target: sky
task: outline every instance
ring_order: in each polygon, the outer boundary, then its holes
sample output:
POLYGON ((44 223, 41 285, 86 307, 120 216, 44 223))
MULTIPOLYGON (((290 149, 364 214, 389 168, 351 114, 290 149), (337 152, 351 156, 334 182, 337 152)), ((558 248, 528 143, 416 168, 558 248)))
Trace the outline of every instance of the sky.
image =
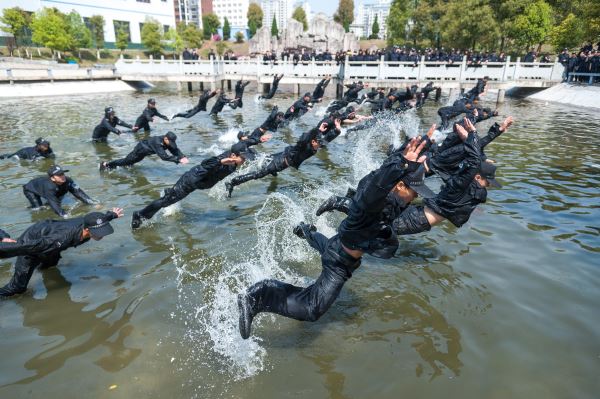
POLYGON ((311 7, 311 11, 316 13, 318 12, 322 12, 329 16, 333 15, 336 9, 337 9, 338 1, 334 0, 308 0, 311 7))

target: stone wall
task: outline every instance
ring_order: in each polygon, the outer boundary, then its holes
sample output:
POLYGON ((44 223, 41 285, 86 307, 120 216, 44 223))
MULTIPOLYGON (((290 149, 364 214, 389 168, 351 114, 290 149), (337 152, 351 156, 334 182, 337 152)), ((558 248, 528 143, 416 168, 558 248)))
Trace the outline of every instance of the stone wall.
POLYGON ((288 26, 280 34, 279 39, 270 36, 270 27, 265 26, 259 29, 253 38, 249 39, 249 49, 250 53, 263 53, 269 51, 273 51, 279 53, 288 48, 296 48, 303 47, 319 52, 328 51, 332 53, 340 51, 357 51, 360 47, 357 39, 353 33, 346 33, 342 25, 330 20, 323 14, 319 14, 312 19, 307 32, 303 32, 303 24, 293 19, 288 20, 288 26))

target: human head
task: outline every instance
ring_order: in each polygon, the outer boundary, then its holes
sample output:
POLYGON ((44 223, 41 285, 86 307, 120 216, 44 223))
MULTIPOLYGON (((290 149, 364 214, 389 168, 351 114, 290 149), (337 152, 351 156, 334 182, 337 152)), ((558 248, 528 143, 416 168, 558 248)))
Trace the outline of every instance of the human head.
POLYGON ((238 142, 231 147, 229 157, 234 160, 236 166, 240 166, 247 160, 252 160, 255 158, 255 154, 246 144, 242 142, 238 142))
POLYGON ((108 118, 110 118, 114 116, 115 114, 114 108, 110 106, 105 108, 105 116, 108 118))
POLYGON ((151 108, 155 108, 156 106, 156 102, 154 98, 150 98, 148 101, 148 107, 151 108))
POLYGON ((171 131, 170 131, 164 136, 163 141, 164 145, 168 146, 172 143, 175 143, 177 139, 177 137, 175 133, 171 131))
POLYGON ((109 215, 98 212, 93 212, 88 214, 84 218, 84 232, 88 232, 92 239, 99 241, 105 236, 112 234, 114 230, 110 223, 112 219, 109 215))
POLYGON ((303 99, 305 102, 309 102, 312 96, 310 92, 309 94, 308 92, 303 95, 303 99))
POLYGON ((68 170, 63 169, 58 165, 53 165, 53 166, 49 168, 48 172, 47 172, 49 176, 51 181, 58 185, 61 185, 65 183, 67 178, 66 177, 65 173, 70 171, 68 170))
POLYGON ((37 150, 41 152, 46 152, 49 150, 50 146, 50 142, 45 139, 40 137, 41 138, 36 139, 35 143, 36 143, 37 150))
POLYGON ((501 184, 495 179, 496 166, 491 163, 484 161, 482 161, 479 173, 475 175, 474 179, 481 187, 486 188, 491 187, 502 188, 501 184))
POLYGON ((393 192, 406 204, 408 204, 414 200, 419 195, 423 198, 433 198, 436 194, 424 183, 425 173, 425 167, 422 165, 417 168, 417 170, 407 175, 394 187, 393 192))

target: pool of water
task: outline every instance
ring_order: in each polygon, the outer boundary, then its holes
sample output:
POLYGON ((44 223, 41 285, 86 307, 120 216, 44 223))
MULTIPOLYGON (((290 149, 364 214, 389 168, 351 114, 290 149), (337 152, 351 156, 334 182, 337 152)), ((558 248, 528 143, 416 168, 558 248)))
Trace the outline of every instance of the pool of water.
MULTIPOLYGON (((125 156, 138 140, 134 135, 111 136, 108 146, 91 144, 91 130, 100 120, 105 106, 114 106, 119 117, 133 124, 150 94, 128 93, 10 100, 0 99, 0 153, 30 145, 41 135, 51 141, 59 162, 85 191, 100 202, 100 208, 125 207, 126 217, 114 222, 115 235, 64 252, 59 267, 35 272, 26 294, 0 302, 0 397, 158 397, 283 398, 300 397, 361 398, 435 397, 474 398, 597 398, 600 391, 600 189, 600 117, 596 111, 509 98, 499 109, 501 117, 513 114, 516 124, 485 151, 499 166, 498 177, 505 187, 488 193, 488 202, 476 210, 467 224, 458 230, 447 222, 428 233, 402 238, 398 254, 386 262, 367 256, 328 313, 314 324, 263 314, 255 321, 251 340, 239 338, 235 294, 254 282, 269 276, 306 286, 320 273, 320 258, 290 231, 302 219, 316 224, 322 233, 331 236, 342 219, 340 214, 313 215, 320 202, 333 193, 343 193, 383 160, 388 143, 426 130, 437 119, 435 103, 397 118, 387 118, 372 129, 342 136, 300 167, 237 188, 228 200, 222 183, 207 191, 198 191, 157 215, 152 222, 133 233, 129 226, 131 213, 156 198, 194 164, 231 146, 239 129, 253 129, 265 119, 273 103, 284 109, 295 99, 285 95, 264 103, 248 92, 242 110, 227 110, 214 119, 203 112, 190 119, 155 123, 153 134, 177 132, 180 149, 190 156, 190 165, 176 165, 151 157, 131 168, 99 174, 99 161, 125 156)), ((20 186, 46 171, 51 161, 29 162, 11 159, 0 161, 2 218, 0 226, 16 236, 34 222, 53 217, 51 210, 30 211, 20 186)), ((316 124, 326 107, 321 105, 258 149, 265 154, 280 150, 316 124)), ((196 96, 159 87, 152 93, 161 112, 168 115, 193 107, 196 96)), ((72 216, 80 216, 94 209, 67 197, 64 204, 72 216)), ((12 260, 1 260, 0 285, 12 276, 12 260)), ((257 168, 264 156, 243 169, 257 168)), ((478 130, 484 132, 493 121, 485 121, 478 130)))

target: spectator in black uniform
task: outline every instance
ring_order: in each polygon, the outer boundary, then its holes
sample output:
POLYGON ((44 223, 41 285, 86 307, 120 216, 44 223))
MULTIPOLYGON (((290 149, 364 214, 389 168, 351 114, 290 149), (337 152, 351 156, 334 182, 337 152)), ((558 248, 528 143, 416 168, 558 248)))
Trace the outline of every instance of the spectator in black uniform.
POLYGON ((108 136, 111 132, 119 135, 123 132, 115 127, 118 125, 131 129, 135 132, 140 128, 135 127, 119 119, 116 115, 113 107, 106 107, 105 110, 105 114, 99 125, 97 125, 94 129, 92 137, 93 142, 106 142, 108 136))
POLYGON ((140 211, 134 211, 132 218, 132 228, 136 228, 140 227, 143 220, 150 219, 162 208, 169 206, 180 201, 194 191, 201 189, 209 189, 226 177, 235 171, 238 166, 242 165, 247 158, 251 158, 253 154, 243 142, 239 142, 232 146, 230 151, 227 151, 217 156, 206 159, 201 164, 194 167, 182 175, 176 183, 170 188, 166 189, 162 197, 154 201, 140 211))
POLYGON ((0 155, 0 159, 4 159, 16 156, 20 159, 25 160, 34 160, 38 158, 48 158, 52 159, 56 157, 53 151, 50 146, 50 142, 42 138, 38 138, 35 142, 36 145, 32 147, 26 147, 21 149, 14 153, 9 153, 0 155))
POLYGON ((156 101, 152 98, 150 98, 147 103, 147 107, 145 108, 143 112, 137 119, 135 123, 133 128, 136 131, 143 128, 145 132, 151 130, 149 123, 154 121, 154 117, 156 116, 165 120, 169 122, 169 118, 159 112, 156 108, 156 101))
POLYGON ((66 217, 66 213, 61 207, 61 200, 68 191, 79 200, 86 204, 90 205, 96 203, 70 178, 64 174, 70 170, 65 170, 57 165, 53 165, 47 172, 48 176, 43 176, 33 179, 23 186, 23 190, 24 194, 30 203, 32 208, 36 209, 40 208, 43 204, 42 200, 45 200, 53 211, 58 215, 62 217, 66 217))
POLYGON ((186 164, 190 161, 187 158, 179 149, 176 144, 177 136, 172 132, 168 132, 166 135, 154 136, 139 142, 135 147, 132 152, 128 154, 125 158, 108 162, 105 161, 100 164, 100 170, 109 170, 118 167, 130 166, 141 161, 147 156, 155 154, 159 156, 163 161, 186 164), (167 154, 168 150, 172 155, 167 154))
POLYGON ((198 113, 202 111, 206 112, 207 108, 206 107, 209 100, 215 96, 219 92, 216 90, 212 91, 208 90, 204 90, 200 97, 196 106, 184 112, 178 113, 173 116, 171 120, 178 117, 185 118, 190 118, 198 113))
MULTIPOLYGON (((0 289, 0 297, 6 297, 25 292, 34 271, 37 267, 46 268, 57 265, 61 257, 61 253, 69 248, 78 246, 87 242, 91 239, 98 241, 114 232, 109 221, 123 216, 123 210, 119 208, 113 208, 113 210, 105 213, 96 212, 90 213, 83 217, 59 221, 53 220, 47 220, 36 223, 22 233, 15 244, 7 244, 12 246, 10 256, 18 256, 15 265, 15 270, 10 282, 0 289)), ((4 252, 0 246, 0 255, 4 252)))

